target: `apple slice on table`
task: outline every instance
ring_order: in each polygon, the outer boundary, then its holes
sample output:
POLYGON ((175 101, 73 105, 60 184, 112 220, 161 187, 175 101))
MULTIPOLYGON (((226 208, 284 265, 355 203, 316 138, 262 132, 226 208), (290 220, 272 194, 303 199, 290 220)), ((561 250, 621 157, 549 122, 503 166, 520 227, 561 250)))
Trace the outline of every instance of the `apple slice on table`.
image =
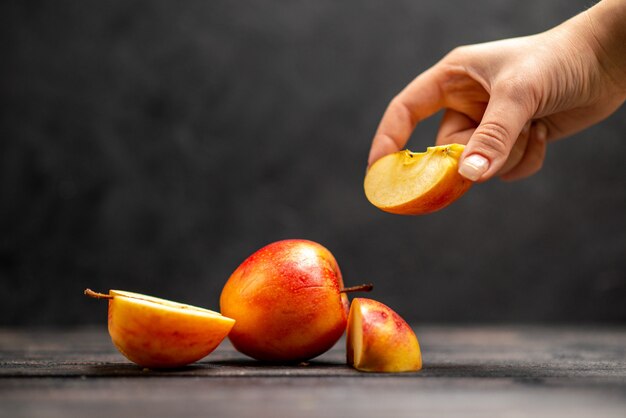
POLYGON ((167 368, 180 367, 194 362, 204 357, 214 350, 228 334, 236 322, 216 312, 205 309, 132 292, 111 289, 108 294, 97 293, 87 289, 84 294, 92 297, 109 300, 108 319, 108 329, 113 342, 120 352, 134 363, 147 368, 167 368))
POLYGON ((367 172, 364 182, 365 193, 369 201, 375 206, 384 211, 396 214, 413 215, 426 214, 442 209, 463 195, 471 187, 472 182, 461 176, 458 172, 458 162, 465 145, 455 144, 439 146, 430 147, 424 153, 415 153, 408 150, 400 151, 383 157, 374 163, 367 172))
POLYGON ((421 370, 422 362, 420 347, 416 335, 408 324, 395 312, 387 306, 375 300, 364 298, 355 298, 351 304, 348 320, 347 339, 347 363, 360 371, 371 372, 409 372, 421 370))

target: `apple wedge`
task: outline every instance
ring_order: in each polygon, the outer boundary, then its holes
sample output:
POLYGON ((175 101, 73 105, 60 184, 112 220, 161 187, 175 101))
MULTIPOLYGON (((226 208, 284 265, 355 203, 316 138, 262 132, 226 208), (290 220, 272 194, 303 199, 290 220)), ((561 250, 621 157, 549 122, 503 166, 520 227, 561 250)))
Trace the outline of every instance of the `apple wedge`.
POLYGON ((348 320, 347 337, 347 363, 358 370, 366 372, 412 372, 420 370, 422 366, 422 361, 420 347, 416 335, 408 324, 395 312, 387 306, 375 300, 363 298, 355 298, 351 304, 348 320))
POLYGON ((395 214, 412 215, 426 214, 442 209, 463 195, 471 187, 472 182, 461 176, 458 172, 458 161, 464 149, 464 145, 456 144, 428 147, 426 152, 416 153, 406 150, 400 151, 383 157, 374 163, 367 172, 364 182, 365 193, 369 201, 375 206, 384 211, 395 214))
POLYGON ((214 350, 228 334, 236 322, 216 312, 205 309, 132 292, 111 289, 108 294, 97 293, 87 289, 84 294, 92 297, 109 300, 108 319, 108 329, 113 343, 123 355, 136 364, 149 368, 169 368, 180 367, 194 362, 204 357, 214 350))

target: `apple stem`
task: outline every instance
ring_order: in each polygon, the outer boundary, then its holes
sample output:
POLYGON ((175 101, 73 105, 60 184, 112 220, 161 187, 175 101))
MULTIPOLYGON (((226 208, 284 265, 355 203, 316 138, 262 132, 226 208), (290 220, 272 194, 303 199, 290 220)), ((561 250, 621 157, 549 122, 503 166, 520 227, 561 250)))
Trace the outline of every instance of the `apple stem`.
POLYGON ((361 291, 364 292, 369 292, 373 290, 373 284, 363 284, 361 285, 360 285, 344 288, 340 290, 340 293, 348 293, 361 291))
POLYGON ((90 297, 98 299, 113 299, 113 296, 106 294, 96 292, 88 288, 86 290, 85 288, 84 294, 90 297))

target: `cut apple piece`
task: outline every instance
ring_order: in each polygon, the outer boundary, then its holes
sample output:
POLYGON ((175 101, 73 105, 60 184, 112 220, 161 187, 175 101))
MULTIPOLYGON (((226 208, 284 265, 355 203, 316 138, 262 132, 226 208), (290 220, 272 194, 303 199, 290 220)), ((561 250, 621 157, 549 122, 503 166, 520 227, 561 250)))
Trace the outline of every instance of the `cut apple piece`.
POLYGON ((356 298, 352 301, 349 313, 347 335, 347 360, 348 364, 360 371, 371 372, 412 372, 420 370, 422 366, 421 352, 417 338, 410 326, 395 312, 387 306, 372 299, 356 298))
POLYGON ((396 214, 411 215, 427 214, 442 209, 463 195, 471 187, 472 182, 458 173, 458 162, 465 145, 455 144, 430 147, 424 153, 416 153, 406 150, 394 153, 381 158, 372 165, 366 175, 364 182, 365 193, 369 201, 375 206, 384 211, 396 214))
POLYGON ((216 312, 205 309, 132 292, 111 289, 108 294, 100 294, 87 289, 84 294, 97 298, 109 299, 108 322, 108 329, 113 342, 120 352, 134 363, 147 368, 169 368, 180 367, 194 362, 204 357, 214 350, 228 334, 236 322, 216 312))

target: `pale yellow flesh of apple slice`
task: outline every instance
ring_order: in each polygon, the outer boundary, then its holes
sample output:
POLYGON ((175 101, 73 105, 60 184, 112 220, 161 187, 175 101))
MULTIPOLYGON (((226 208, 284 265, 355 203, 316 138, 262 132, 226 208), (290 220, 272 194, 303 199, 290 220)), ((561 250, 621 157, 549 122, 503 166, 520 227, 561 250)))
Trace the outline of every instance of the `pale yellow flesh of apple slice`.
POLYGON ((110 290, 109 294, 114 297, 120 297, 127 298, 129 302, 135 303, 167 311, 174 313, 211 318, 218 318, 234 322, 234 320, 226 317, 217 312, 203 308, 171 301, 155 297, 127 291, 117 290, 110 290))
POLYGON ((465 145, 455 144, 434 147, 429 147, 426 152, 416 153, 406 150, 388 155, 375 162, 369 169, 364 182, 364 187, 367 198, 375 206, 387 212, 402 214, 420 214, 432 212, 441 209, 460 197, 471 186, 471 182, 458 174, 458 162, 465 145))
POLYGON ((363 348, 363 334, 362 315, 360 307, 358 305, 358 301, 354 301, 357 305, 353 307, 352 316, 349 325, 348 339, 349 338, 348 346, 351 351, 352 362, 354 367, 358 368, 361 363, 363 348))

